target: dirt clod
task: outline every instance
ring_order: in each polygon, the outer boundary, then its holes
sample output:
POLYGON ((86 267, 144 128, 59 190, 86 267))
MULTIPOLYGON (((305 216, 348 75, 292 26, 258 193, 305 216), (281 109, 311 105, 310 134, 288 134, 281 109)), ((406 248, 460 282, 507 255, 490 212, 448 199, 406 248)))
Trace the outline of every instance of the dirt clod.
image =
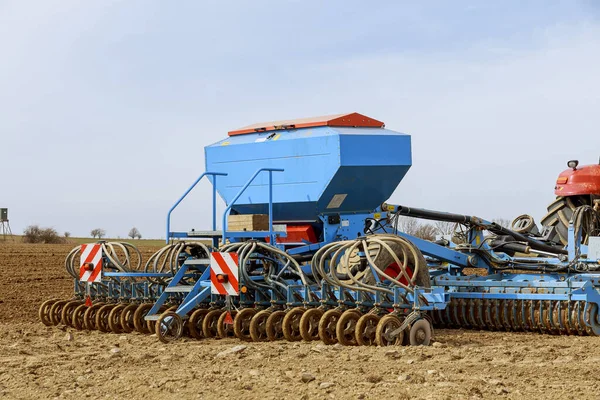
MULTIPOLYGON (((600 389, 600 338, 587 336, 560 336, 529 333, 435 329, 435 341, 445 345, 424 347, 398 346, 390 347, 325 345, 320 342, 275 342, 243 343, 236 339, 185 339, 164 345, 155 337, 135 333, 117 335, 95 331, 76 331, 72 328, 46 327, 38 321, 37 312, 42 301, 50 298, 71 299, 73 283, 64 271, 63 258, 73 246, 8 244, 0 242, 0 368, 0 399, 69 399, 124 398, 128 400, 177 398, 184 399, 328 399, 494 399, 596 399, 600 389), (230 351, 237 346, 248 346, 237 354, 230 351), (43 271, 44 279, 32 275, 32 271, 43 271), (222 352, 230 354, 216 359, 215 355, 222 352), (312 377, 306 382, 302 380, 303 374, 312 377), (66 338, 69 333, 73 335, 73 341, 66 338), (334 384, 322 389, 324 383, 334 384), (434 369, 438 374, 427 374, 434 369)), ((140 247, 146 259, 157 249, 140 247)))
POLYGON ((216 357, 219 358, 224 357, 235 354, 238 354, 244 351, 247 347, 246 345, 238 345, 226 350, 222 351, 218 353, 217 353, 216 357))

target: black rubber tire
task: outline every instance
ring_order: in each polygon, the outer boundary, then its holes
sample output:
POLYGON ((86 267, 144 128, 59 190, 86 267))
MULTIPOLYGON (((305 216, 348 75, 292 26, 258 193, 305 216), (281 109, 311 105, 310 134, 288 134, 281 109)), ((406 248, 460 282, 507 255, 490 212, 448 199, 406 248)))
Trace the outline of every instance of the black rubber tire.
POLYGON ((591 201, 589 196, 580 195, 582 196, 574 196, 566 197, 558 196, 547 208, 547 214, 542 218, 541 223, 543 226, 556 227, 557 233, 562 244, 567 246, 568 240, 568 230, 570 219, 572 218, 574 210, 578 207, 584 205, 591 205, 591 201))

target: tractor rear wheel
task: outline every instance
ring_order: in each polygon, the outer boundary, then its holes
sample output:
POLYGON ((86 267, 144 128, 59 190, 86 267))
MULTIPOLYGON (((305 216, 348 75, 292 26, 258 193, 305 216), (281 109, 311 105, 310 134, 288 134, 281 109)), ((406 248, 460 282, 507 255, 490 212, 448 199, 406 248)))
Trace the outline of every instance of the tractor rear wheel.
POLYGON ((568 245, 568 230, 570 221, 576 208, 585 205, 591 205, 591 201, 590 196, 585 196, 572 196, 566 197, 558 196, 547 208, 547 214, 542 218, 541 222, 542 226, 555 227, 560 241, 564 245, 568 245))

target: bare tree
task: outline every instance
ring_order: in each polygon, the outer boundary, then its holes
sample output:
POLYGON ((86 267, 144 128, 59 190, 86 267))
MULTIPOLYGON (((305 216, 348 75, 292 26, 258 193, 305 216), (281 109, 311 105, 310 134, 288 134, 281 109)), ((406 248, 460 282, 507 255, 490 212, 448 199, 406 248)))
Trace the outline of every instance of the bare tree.
POLYGON ((454 233, 455 227, 456 224, 454 222, 444 221, 436 221, 434 224, 436 231, 437 234, 442 235, 450 235, 454 233))
POLYGON ((66 238, 70 238, 71 237, 71 233, 67 231, 67 232, 64 233, 64 237, 66 238))
POLYGON ((419 222, 416 218, 401 216, 399 216, 398 223, 397 227, 399 231, 410 235, 414 235, 417 231, 419 226, 419 222))
POLYGON ((106 235, 106 231, 102 229, 98 228, 94 229, 90 232, 90 233, 93 238, 96 238, 101 239, 106 235))
POLYGON ((423 239, 428 240, 435 240, 435 235, 436 229, 433 225, 429 224, 424 224, 420 223, 418 219, 411 217, 398 217, 398 231, 423 239))
POLYGON ((436 239, 435 238, 436 229, 433 225, 429 224, 420 224, 417 229, 413 236, 415 236, 422 239, 431 241, 436 239))
POLYGON ((132 227, 128 234, 129 238, 130 237, 133 239, 141 239, 141 234, 137 228, 136 227, 132 227))
POLYGON ((492 222, 493 222, 501 226, 502 227, 511 229, 512 221, 508 219, 502 218, 497 218, 492 220, 492 222))

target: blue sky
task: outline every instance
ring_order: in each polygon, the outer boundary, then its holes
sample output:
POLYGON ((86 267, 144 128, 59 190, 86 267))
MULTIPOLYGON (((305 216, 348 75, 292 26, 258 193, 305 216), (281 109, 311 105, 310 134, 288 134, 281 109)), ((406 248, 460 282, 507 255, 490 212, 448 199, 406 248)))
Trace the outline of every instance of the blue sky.
MULTIPOLYGON (((10 208, 11 225, 17 233, 33 222, 83 236, 95 227, 105 228, 110 236, 125 236, 130 227, 137 226, 145 237, 162 237, 166 210, 204 169, 204 146, 223 138, 229 130, 255 122, 356 111, 384 121, 388 128, 413 135, 413 167, 392 197, 392 202, 503 219, 529 212, 539 220, 553 197, 554 181, 568 159, 577 158, 583 163, 596 163, 600 154, 600 6, 594 1, 413 2, 303 1, 202 2, 198 1, 0 1, 0 151, 4 175, 0 189, 0 206, 10 208)), ((205 228, 210 222, 209 184, 204 182, 175 215, 174 229, 205 228)))

